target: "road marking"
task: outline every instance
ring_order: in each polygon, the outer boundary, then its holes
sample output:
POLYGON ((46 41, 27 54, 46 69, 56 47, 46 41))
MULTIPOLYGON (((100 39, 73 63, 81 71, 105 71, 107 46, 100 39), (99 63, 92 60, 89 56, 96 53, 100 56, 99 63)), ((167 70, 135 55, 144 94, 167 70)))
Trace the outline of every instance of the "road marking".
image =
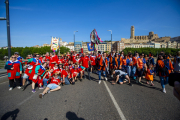
POLYGON ((5 76, 0 77, 0 78, 7 77, 7 75, 5 76))
POLYGON ((37 95, 35 94, 39 91, 36 91, 36 93, 32 93, 32 95, 27 98, 17 105, 19 106, 23 104, 35 95, 37 95))
POLYGON ((119 114, 121 119, 123 120, 127 120, 126 119, 120 108, 115 99, 110 90, 105 81, 103 81, 106 88, 115 106, 119 114))
POLYGON ((4 82, 0 83, 1 84, 8 82, 7 80, 6 82, 4 82))

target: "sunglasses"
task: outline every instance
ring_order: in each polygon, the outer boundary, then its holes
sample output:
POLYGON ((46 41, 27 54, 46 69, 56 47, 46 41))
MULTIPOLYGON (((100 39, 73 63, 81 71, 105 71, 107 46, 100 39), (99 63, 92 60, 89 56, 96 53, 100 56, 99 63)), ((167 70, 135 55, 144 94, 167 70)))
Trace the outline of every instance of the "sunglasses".
POLYGON ((13 57, 11 58, 15 58, 17 57, 13 57))

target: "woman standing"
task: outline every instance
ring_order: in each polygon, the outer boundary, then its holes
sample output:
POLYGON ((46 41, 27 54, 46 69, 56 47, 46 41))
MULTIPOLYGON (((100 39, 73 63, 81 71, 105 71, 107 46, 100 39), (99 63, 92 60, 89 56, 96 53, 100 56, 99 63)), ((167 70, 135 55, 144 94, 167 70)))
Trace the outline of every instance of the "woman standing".
POLYGON ((137 74, 137 78, 138 77, 136 82, 142 84, 143 84, 141 81, 142 75, 143 77, 143 72, 146 65, 146 62, 144 58, 143 59, 144 55, 144 54, 141 53, 140 56, 141 57, 137 59, 137 72, 136 70, 137 74))
POLYGON ((21 81, 20 77, 22 73, 22 66, 20 62, 21 61, 18 61, 16 57, 13 55, 10 59, 10 60, 6 62, 5 70, 6 68, 7 70, 7 72, 10 86, 9 90, 12 90, 13 89, 14 81, 15 78, 16 82, 16 86, 19 86, 16 88, 20 89, 21 88, 20 85, 20 81, 21 81))

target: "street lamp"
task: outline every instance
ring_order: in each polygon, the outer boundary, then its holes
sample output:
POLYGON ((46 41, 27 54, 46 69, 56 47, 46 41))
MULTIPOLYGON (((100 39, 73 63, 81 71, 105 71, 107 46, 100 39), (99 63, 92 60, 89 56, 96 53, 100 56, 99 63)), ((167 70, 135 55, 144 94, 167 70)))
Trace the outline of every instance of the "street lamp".
POLYGON ((74 52, 75 50, 75 32, 78 32, 78 30, 76 31, 74 31, 74 52))
POLYGON ((106 31, 111 31, 111 53, 112 51, 112 30, 108 30, 106 31))
POLYGON ((2 17, 1 16, 0 20, 6 20, 7 28, 7 36, 8 50, 8 59, 10 59, 11 55, 11 46, 10 33, 10 27, 9 14, 9 0, 5 0, 6 8, 6 18, 2 17))

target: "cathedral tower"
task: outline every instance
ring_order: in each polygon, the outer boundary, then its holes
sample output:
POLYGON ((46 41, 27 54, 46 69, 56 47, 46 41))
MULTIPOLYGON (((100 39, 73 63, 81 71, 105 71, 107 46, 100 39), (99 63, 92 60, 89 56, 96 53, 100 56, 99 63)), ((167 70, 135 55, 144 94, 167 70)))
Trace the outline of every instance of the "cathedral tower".
POLYGON ((131 34, 130 39, 134 39, 134 30, 135 30, 133 25, 132 27, 131 25, 131 34))

